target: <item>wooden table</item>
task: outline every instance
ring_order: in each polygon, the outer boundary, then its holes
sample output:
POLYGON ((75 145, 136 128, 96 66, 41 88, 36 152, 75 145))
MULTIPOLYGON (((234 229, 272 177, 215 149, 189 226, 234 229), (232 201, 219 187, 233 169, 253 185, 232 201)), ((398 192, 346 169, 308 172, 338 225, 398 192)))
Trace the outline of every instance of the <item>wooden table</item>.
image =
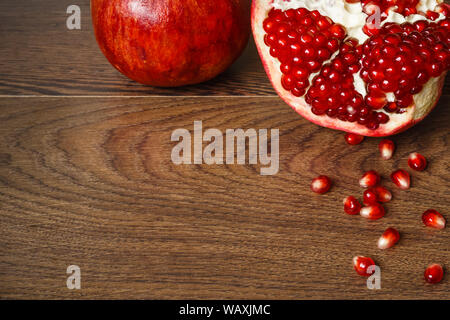
POLYGON ((422 211, 433 207, 450 219, 449 126, 449 80, 438 106, 426 120, 408 131, 393 137, 398 147, 393 160, 383 162, 378 155, 378 139, 368 139, 359 146, 346 146, 342 133, 316 126, 301 118, 277 97, 265 75, 252 42, 241 59, 229 70, 214 80, 201 85, 175 89, 150 88, 128 80, 109 65, 97 47, 90 22, 88 0, 56 0, 37 2, 7 0, 0 2, 0 65, 0 298, 201 299, 391 299, 404 298, 450 299, 450 231, 425 228, 421 221, 422 211), (274 176, 260 176, 258 165, 174 165, 171 160, 171 133, 179 127, 192 131, 194 120, 202 120, 204 128, 280 129, 280 171, 274 176), (358 216, 346 216, 342 209, 342 199, 349 194, 362 196, 358 181, 362 171, 376 169, 383 175, 383 183, 394 193, 394 200, 386 205, 388 215, 379 221, 368 221, 358 216), (408 154, 418 150, 429 159, 427 171, 412 174, 412 188, 406 192, 396 189, 387 177, 395 168, 405 168, 408 154), (352 270, 352 257, 359 254, 373 257, 382 270, 382 290, 368 290, 364 279, 352 270), (442 283, 433 286, 423 283, 423 270, 431 262, 443 263, 448 269, 442 283), (377 250, 376 239, 389 226, 398 228, 402 236, 400 243, 391 250, 377 250), (69 4, 80 4, 83 19, 81 30, 69 31, 65 27, 66 9, 69 4), (311 179, 320 174, 329 175, 335 183, 331 191, 321 196, 312 194, 309 188, 311 179), (77 264, 81 269, 81 291, 66 288, 66 267, 77 264))

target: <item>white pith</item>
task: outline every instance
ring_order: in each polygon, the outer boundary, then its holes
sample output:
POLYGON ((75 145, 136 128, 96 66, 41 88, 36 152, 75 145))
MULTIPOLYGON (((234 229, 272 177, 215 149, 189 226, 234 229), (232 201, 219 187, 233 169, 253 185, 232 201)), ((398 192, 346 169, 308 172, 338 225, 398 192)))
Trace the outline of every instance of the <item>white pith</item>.
POLYGON ((437 220, 437 222, 438 228, 443 229, 445 227, 445 223, 446 224, 444 219, 439 217, 437 220))
MULTIPOLYGON (((303 6, 309 10, 318 10, 322 15, 330 17, 336 23, 340 23, 346 27, 348 36, 358 39, 361 44, 369 37, 362 32, 367 16, 362 10, 361 2, 350 4, 342 0, 294 0, 290 1, 282 0, 253 0, 252 19, 253 34, 267 73, 275 89, 285 102, 305 118, 319 125, 368 136, 388 136, 401 131, 413 125, 423 119, 435 105, 439 96, 446 76, 446 72, 439 77, 431 78, 423 87, 421 92, 413 96, 413 105, 407 108, 403 114, 387 113, 390 118, 389 123, 383 124, 376 130, 369 129, 363 125, 343 121, 323 115, 319 116, 312 113, 309 105, 304 101, 303 97, 296 97, 282 87, 281 82, 280 62, 269 54, 269 47, 265 45, 264 40, 265 32, 262 27, 264 21, 267 17, 268 12, 273 8, 282 10, 295 9, 303 6)), ((391 22, 402 23, 406 21, 411 22, 419 20, 428 20, 423 16, 418 14, 405 17, 390 10, 388 18, 381 23, 391 22)), ((420 0, 418 7, 418 11, 426 12, 428 10, 432 10, 443 0, 420 0)), ((357 72, 354 76, 355 89, 364 96, 366 95, 365 84, 357 72)), ((388 101, 393 101, 393 93, 387 93, 388 101)), ((384 112, 383 108, 376 112, 384 112)), ((445 17, 441 14, 439 20, 445 17)), ((310 76, 310 81, 314 76, 314 74, 310 76)), ((337 54, 336 52, 330 60, 337 54)))
POLYGON ((379 238, 378 244, 378 248, 381 249, 385 249, 387 248, 389 244, 389 240, 383 236, 379 238))
POLYGON ((372 210, 372 207, 362 207, 360 211, 360 215, 365 218, 369 218, 372 210))

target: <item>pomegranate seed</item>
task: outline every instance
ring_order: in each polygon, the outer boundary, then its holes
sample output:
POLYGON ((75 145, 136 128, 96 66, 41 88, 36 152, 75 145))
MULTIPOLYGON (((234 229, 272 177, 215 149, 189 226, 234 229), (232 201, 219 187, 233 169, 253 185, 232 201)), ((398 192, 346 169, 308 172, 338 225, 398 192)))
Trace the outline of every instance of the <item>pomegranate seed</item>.
POLYGON ((393 247, 399 240, 400 239, 400 235, 398 231, 393 228, 389 228, 385 230, 385 231, 379 239, 377 245, 379 249, 385 249, 393 247))
POLYGON ((292 89, 291 92, 294 96, 299 97, 303 96, 305 93, 306 92, 305 89, 303 89, 295 87, 295 88, 292 89))
POLYGON ((376 186, 374 189, 375 192, 377 196, 377 201, 382 202, 388 202, 392 199, 392 195, 390 191, 384 187, 382 186, 376 186))
POLYGON ((364 188, 368 188, 376 186, 379 182, 380 181, 380 177, 378 173, 376 171, 372 170, 365 172, 364 174, 360 180, 359 182, 360 186, 364 188))
POLYGON ((355 270, 359 275, 366 276, 370 276, 373 272, 368 274, 367 270, 369 266, 374 265, 375 265, 375 263, 372 258, 361 256, 355 256, 353 259, 353 265, 355 270))
MULTIPOLYGON (((434 9, 438 12, 441 13, 447 18, 449 17, 450 13, 450 5, 445 3, 441 3, 434 9)), ((447 22, 450 23, 450 21, 447 22)), ((443 21, 445 21, 444 19, 443 21)))
POLYGON ((290 75, 283 75, 281 79, 282 84, 283 88, 287 90, 291 90, 293 88, 294 84, 294 78, 290 75))
POLYGON ((344 206, 344 210, 347 214, 351 215, 355 215, 359 213, 361 208, 361 204, 359 202, 356 198, 352 196, 348 196, 343 200, 344 206))
POLYGON ((377 114, 377 120, 378 120, 380 124, 384 124, 388 122, 390 118, 389 117, 387 114, 380 112, 378 113, 377 114))
POLYGON ((329 17, 322 17, 317 20, 317 24, 319 28, 319 29, 323 30, 327 29, 331 26, 333 22, 332 21, 329 17))
POLYGON ((272 32, 275 29, 276 25, 275 21, 268 19, 266 19, 263 24, 263 29, 268 33, 272 32))
POLYGON ((411 96, 410 94, 397 99, 397 105, 404 108, 408 107, 412 104, 413 100, 412 94, 411 96))
POLYGON ((313 179, 311 185, 311 190, 316 193, 322 194, 327 192, 330 188, 332 183, 330 179, 326 176, 322 175, 313 179))
POLYGON ((294 18, 295 16, 295 11, 292 9, 290 9, 286 11, 285 10, 284 14, 286 18, 291 19, 289 18, 294 18))
POLYGON ((361 208, 360 213, 361 216, 371 220, 376 220, 381 218, 385 215, 385 211, 384 207, 380 204, 372 204, 372 205, 361 208))
POLYGON ((394 142, 388 139, 383 139, 379 144, 379 148, 381 155, 382 159, 387 160, 391 159, 395 149, 395 145, 394 142))
POLYGON ((408 172, 402 169, 399 169, 391 174, 391 179, 394 184, 401 189, 405 190, 410 188, 410 176, 408 172))
POLYGON ((305 8, 298 8, 296 11, 296 17, 299 18, 300 18, 308 14, 310 12, 305 8))
POLYGON ((446 222, 445 218, 437 211, 433 209, 429 209, 424 212, 422 216, 422 220, 425 225, 429 227, 432 227, 437 229, 441 229, 445 228, 446 222))
POLYGON ((334 37, 340 40, 341 40, 345 37, 346 33, 345 28, 341 25, 337 24, 333 24, 328 30, 331 34, 334 37))
POLYGON ((388 202, 392 199, 392 195, 390 191, 385 188, 381 186, 376 186, 376 187, 365 190, 363 194, 363 203, 367 205, 375 204, 381 202, 388 202))
POLYGON ((430 264, 426 269, 424 273, 424 277, 426 281, 427 282, 433 284, 439 283, 442 280, 444 272, 442 266, 439 264, 430 264))
POLYGON ((365 190, 363 194, 363 202, 365 205, 369 205, 378 203, 378 198, 376 193, 374 189, 372 188, 365 190))
POLYGON ((364 136, 352 133, 348 133, 345 135, 345 139, 347 143, 351 145, 355 145, 359 144, 364 140, 364 136))
POLYGON ((412 153, 411 153, 408 158, 408 164, 410 168, 415 170, 418 171, 423 171, 426 167, 427 166, 427 162, 426 158, 422 155, 416 152, 412 153))
POLYGON ((383 108, 386 104, 387 101, 384 93, 379 93, 373 92, 375 93, 369 93, 365 98, 365 100, 366 104, 374 109, 379 109, 383 108))
POLYGON ((301 67, 297 67, 292 70, 292 74, 296 79, 300 80, 304 80, 308 77, 309 73, 307 69, 301 67))
POLYGON ((426 17, 429 19, 434 21, 435 20, 439 17, 439 13, 428 10, 426 13, 426 17))

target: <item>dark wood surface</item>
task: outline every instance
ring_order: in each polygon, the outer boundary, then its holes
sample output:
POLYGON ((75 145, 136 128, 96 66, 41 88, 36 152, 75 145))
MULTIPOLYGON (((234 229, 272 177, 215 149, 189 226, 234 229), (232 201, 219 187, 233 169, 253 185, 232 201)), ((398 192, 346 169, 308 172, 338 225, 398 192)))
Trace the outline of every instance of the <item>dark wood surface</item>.
POLYGON ((176 89, 155 89, 132 83, 110 67, 96 46, 90 25, 87 1, 80 1, 84 18, 82 31, 66 31, 65 24, 66 1, 8 1, 0 2, 0 73, 0 220, 0 298, 56 298, 239 299, 337 299, 450 298, 450 229, 432 230, 423 226, 420 215, 428 208, 435 208, 449 218, 450 197, 449 148, 449 91, 447 86, 437 108, 419 125, 393 138, 399 148, 391 161, 382 161, 378 154, 377 145, 380 139, 368 139, 361 145, 352 147, 345 144, 342 133, 316 126, 301 118, 273 93, 252 44, 236 65, 217 79, 203 85, 176 89), (203 120, 204 130, 211 128, 280 128, 280 172, 274 176, 260 176, 258 165, 174 165, 171 160, 171 133, 179 127, 192 131, 194 120, 203 120), (358 181, 362 171, 377 169, 383 175, 383 184, 393 191, 394 200, 386 205, 388 215, 379 221, 368 221, 358 216, 347 216, 342 211, 342 199, 348 195, 362 196, 358 181), (420 151, 429 159, 427 171, 412 174, 412 188, 406 192, 396 189, 387 177, 393 169, 406 167, 407 155, 413 151, 420 151), (364 279, 353 272, 351 259, 356 254, 372 256, 382 270, 382 290, 368 290, 364 279), (377 250, 376 240, 387 227, 396 227, 402 235, 400 243, 391 250, 377 250), (447 273, 442 283, 432 286, 424 283, 423 270, 431 262, 444 263, 447 273), (319 197, 308 190, 311 179, 320 174, 328 174, 335 183, 330 192, 319 197), (66 267, 73 264, 81 266, 82 290, 66 289, 66 267), (198 95, 206 97, 118 97, 121 95, 198 95), (100 99, 97 95, 119 96, 100 99), (35 95, 56 95, 52 97, 39 97, 35 95))

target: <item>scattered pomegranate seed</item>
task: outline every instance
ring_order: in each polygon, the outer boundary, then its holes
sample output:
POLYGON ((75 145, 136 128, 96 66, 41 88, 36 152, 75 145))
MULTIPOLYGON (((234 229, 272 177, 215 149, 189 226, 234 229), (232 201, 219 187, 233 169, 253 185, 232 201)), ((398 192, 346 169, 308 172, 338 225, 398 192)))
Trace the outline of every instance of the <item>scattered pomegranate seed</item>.
POLYGON ((388 139, 383 139, 379 144, 379 148, 381 155, 382 159, 387 160, 391 159, 395 149, 395 145, 394 142, 388 139))
POLYGON ((343 200, 344 206, 344 210, 347 214, 352 215, 354 215, 359 214, 361 207, 361 205, 357 199, 353 196, 348 196, 343 200))
POLYGON ((345 135, 345 139, 348 144, 353 145, 357 145, 361 143, 364 139, 364 136, 352 133, 348 133, 345 135))
POLYGON ((372 258, 361 256, 355 256, 353 259, 353 264, 355 271, 360 275, 365 276, 369 276, 374 272, 369 273, 367 272, 367 268, 372 265, 376 265, 372 258))
POLYGON ((424 277, 427 282, 433 284, 439 283, 442 280, 444 272, 442 266, 439 264, 430 264, 426 269, 424 273, 424 277))
POLYGON ((378 197, 374 188, 368 188, 370 189, 366 189, 363 194, 363 202, 365 205, 369 205, 378 203, 378 197))
POLYGON ((392 198, 392 194, 389 190, 382 186, 378 186, 374 188, 374 190, 377 196, 377 201, 382 202, 389 202, 392 198))
POLYGON ((400 235, 398 231, 393 228, 389 228, 385 230, 385 231, 379 239, 377 244, 379 249, 385 249, 390 248, 396 244, 399 240, 400 239, 400 235))
POLYGON ((380 181, 380 177, 378 173, 376 171, 372 170, 365 172, 364 174, 360 180, 359 182, 360 186, 364 188, 368 188, 376 186, 379 182, 380 181))
POLYGON ((391 192, 384 187, 382 186, 379 186, 371 188, 365 190, 363 194, 363 203, 367 205, 369 205, 381 202, 388 202, 392 199, 392 195, 391 192))
POLYGON ((422 220, 425 225, 431 227, 439 229, 441 229, 445 228, 446 222, 445 218, 437 211, 433 209, 429 209, 424 212, 422 216, 422 220))
POLYGON ((361 216, 371 220, 376 220, 382 218, 385 214, 385 210, 383 206, 380 204, 376 203, 371 205, 361 208, 360 213, 361 216))
POLYGON ((422 155, 416 152, 412 153, 411 153, 408 158, 408 164, 410 168, 415 170, 418 171, 423 171, 426 167, 427 166, 427 162, 426 158, 422 155))
POLYGON ((405 190, 410 188, 410 176, 408 172, 402 169, 399 169, 391 174, 391 179, 394 184, 401 189, 405 190))
POLYGON ((316 193, 322 194, 327 192, 330 188, 332 183, 330 179, 326 176, 322 175, 313 179, 311 185, 311 190, 316 193))

